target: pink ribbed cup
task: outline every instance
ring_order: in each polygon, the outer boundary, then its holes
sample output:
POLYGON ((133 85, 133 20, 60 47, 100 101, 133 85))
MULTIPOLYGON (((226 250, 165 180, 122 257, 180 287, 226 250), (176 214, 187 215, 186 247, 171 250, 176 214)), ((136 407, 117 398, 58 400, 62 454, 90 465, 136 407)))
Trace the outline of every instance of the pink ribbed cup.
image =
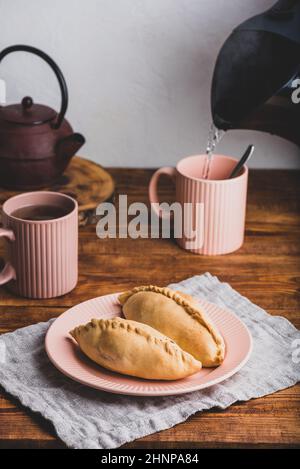
POLYGON ((154 210, 161 217, 169 217, 169 212, 165 213, 157 208, 159 201, 157 190, 158 180, 162 174, 166 174, 174 180, 176 188, 176 202, 179 202, 182 208, 182 236, 176 238, 177 243, 183 248, 198 254, 213 255, 230 253, 240 248, 243 243, 244 235, 248 173, 248 169, 245 165, 238 176, 231 179, 227 179, 238 160, 222 155, 214 155, 209 169, 209 179, 202 179, 206 155, 195 155, 183 159, 178 163, 176 168, 168 167, 162 168, 155 172, 150 182, 149 189, 149 198, 154 210), (193 231, 198 233, 195 238, 188 235, 193 231))
POLYGON ((6 283, 11 291, 21 296, 32 298, 51 298, 66 294, 76 286, 78 278, 78 209, 77 202, 67 195, 54 192, 38 191, 14 196, 6 201, 3 206, 3 228, 0 228, 0 235, 7 239, 6 248, 8 260, 0 274, 0 285, 6 283), (67 214, 60 218, 40 221, 25 220, 15 217, 11 214, 19 208, 32 205, 53 205, 62 207, 67 214))

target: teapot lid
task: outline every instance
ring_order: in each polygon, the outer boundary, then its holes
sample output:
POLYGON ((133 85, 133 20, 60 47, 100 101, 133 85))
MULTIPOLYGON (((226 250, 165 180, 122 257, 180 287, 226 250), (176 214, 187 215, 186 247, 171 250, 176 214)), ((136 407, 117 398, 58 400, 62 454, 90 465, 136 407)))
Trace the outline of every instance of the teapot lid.
POLYGON ((31 97, 24 97, 21 104, 16 104, 10 105, 0 108, 0 117, 8 122, 25 125, 36 125, 45 123, 50 121, 56 117, 57 113, 51 108, 47 106, 39 104, 34 104, 31 97))

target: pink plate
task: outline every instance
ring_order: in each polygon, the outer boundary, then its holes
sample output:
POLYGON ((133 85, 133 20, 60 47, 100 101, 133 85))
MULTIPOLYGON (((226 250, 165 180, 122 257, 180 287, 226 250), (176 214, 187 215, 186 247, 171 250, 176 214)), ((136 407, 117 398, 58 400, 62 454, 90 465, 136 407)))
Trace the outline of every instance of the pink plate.
POLYGON ((121 316, 121 308, 117 299, 118 293, 92 299, 77 305, 68 310, 55 320, 47 332, 45 343, 47 354, 54 365, 63 373, 69 377, 85 385, 107 392, 140 396, 158 396, 182 394, 206 388, 222 381, 231 376, 242 368, 249 358, 252 347, 252 341, 250 333, 247 328, 234 313, 204 300, 199 301, 199 303, 223 335, 226 346, 226 356, 222 365, 216 368, 205 369, 187 378, 175 381, 164 381, 146 380, 123 375, 106 370, 93 362, 83 355, 71 338, 69 331, 80 324, 84 324, 93 318, 109 318, 121 316))

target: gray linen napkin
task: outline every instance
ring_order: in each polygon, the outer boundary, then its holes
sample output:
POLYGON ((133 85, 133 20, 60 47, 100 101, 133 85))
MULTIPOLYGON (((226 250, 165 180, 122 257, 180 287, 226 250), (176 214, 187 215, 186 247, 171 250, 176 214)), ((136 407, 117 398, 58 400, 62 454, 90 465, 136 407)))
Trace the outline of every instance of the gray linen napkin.
POLYGON ((138 438, 173 426, 183 421, 196 412, 214 407, 225 408, 237 401, 244 401, 266 395, 293 385, 300 380, 299 348, 300 344, 300 332, 287 320, 281 317, 273 317, 238 293, 229 286, 208 274, 193 277, 171 287, 179 288, 197 297, 201 297, 232 310, 241 318, 251 331, 253 338, 253 351, 249 361, 240 372, 223 382, 208 389, 174 397, 131 397, 114 395, 88 388, 65 377, 50 363, 44 349, 44 339, 46 331, 53 320, 23 328, 0 337, 0 384, 11 394, 19 399, 22 404, 39 413, 52 422, 58 435, 70 448, 114 448, 138 438))

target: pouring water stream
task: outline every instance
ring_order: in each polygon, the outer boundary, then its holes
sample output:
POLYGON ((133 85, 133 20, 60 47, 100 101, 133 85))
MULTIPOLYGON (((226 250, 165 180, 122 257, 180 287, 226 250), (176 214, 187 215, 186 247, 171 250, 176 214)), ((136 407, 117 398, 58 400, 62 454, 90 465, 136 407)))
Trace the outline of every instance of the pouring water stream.
POLYGON ((213 158, 213 154, 217 144, 219 143, 225 132, 224 130, 219 129, 213 124, 211 124, 208 139, 206 151, 206 157, 203 168, 202 177, 204 179, 208 179, 210 170, 211 163, 213 158))
MULTIPOLYGON (((206 156, 202 172, 202 179, 209 179, 210 170, 214 152, 217 145, 225 133, 225 131, 217 128, 213 123, 211 126, 209 132, 208 140, 206 150, 206 156)), ((238 173, 242 167, 251 157, 253 153, 254 149, 254 145, 249 145, 244 153, 228 177, 229 179, 235 177, 238 173)))

